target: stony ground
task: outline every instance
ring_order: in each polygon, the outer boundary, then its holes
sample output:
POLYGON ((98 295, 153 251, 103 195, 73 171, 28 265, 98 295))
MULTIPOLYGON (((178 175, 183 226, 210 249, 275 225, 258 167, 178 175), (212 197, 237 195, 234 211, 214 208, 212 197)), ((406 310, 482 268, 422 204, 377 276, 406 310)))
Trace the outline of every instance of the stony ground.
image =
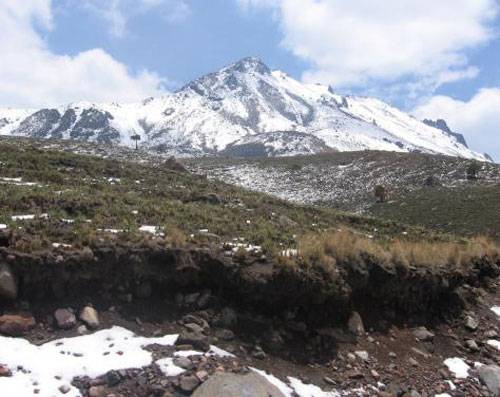
MULTIPOLYGON (((22 335, 34 344, 42 344, 51 340, 80 335, 118 325, 145 337, 157 337, 168 334, 181 334, 174 347, 162 347, 156 344, 149 347, 155 359, 172 358, 175 366, 182 369, 182 373, 166 375, 157 364, 105 373, 96 378, 77 378, 72 381, 84 396, 139 396, 189 396, 215 374, 227 373, 246 374, 251 367, 264 370, 290 385, 289 376, 299 380, 305 385, 312 383, 322 389, 325 394, 314 388, 299 396, 327 397, 339 394, 349 396, 431 396, 438 395, 461 396, 494 396, 478 379, 477 364, 499 364, 500 350, 487 341, 497 340, 500 329, 500 317, 490 309, 500 305, 499 285, 491 284, 487 290, 481 290, 482 296, 478 303, 460 317, 422 325, 410 324, 388 325, 352 316, 348 329, 328 328, 317 330, 314 338, 308 335, 311 331, 303 324, 294 321, 292 316, 279 328, 274 326, 284 322, 239 311, 214 300, 205 292, 177 295, 173 301, 157 301, 148 296, 148 291, 142 291, 141 297, 127 296, 121 301, 93 300, 94 307, 89 306, 88 297, 65 303, 40 303, 32 305, 22 302, 4 309, 0 321, 0 333, 22 335), (212 344, 235 356, 205 354, 212 344), (453 372, 459 365, 470 366, 469 376, 453 372), (25 312, 23 319, 13 327, 15 316, 25 312), (448 368, 445 364, 447 358, 459 361, 448 368)), ((2 366, 2 355, 0 351, 0 376, 8 376, 19 369, 2 366)), ((60 391, 61 397, 66 392, 62 383, 60 391)), ((33 396, 40 393, 34 385, 33 396)))

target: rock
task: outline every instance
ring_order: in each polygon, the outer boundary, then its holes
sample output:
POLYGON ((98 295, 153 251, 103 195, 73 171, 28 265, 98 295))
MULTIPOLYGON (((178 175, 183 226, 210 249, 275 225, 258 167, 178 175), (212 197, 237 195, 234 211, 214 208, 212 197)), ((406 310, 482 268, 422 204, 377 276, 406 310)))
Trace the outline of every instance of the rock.
POLYGON ((12 372, 6 366, 0 365, 0 378, 3 377, 10 377, 12 376, 12 372))
POLYGON ((88 333, 88 330, 86 326, 84 325, 82 325, 77 328, 77 333, 80 335, 84 335, 88 333))
POLYGON ((426 327, 419 327, 414 330, 413 329, 413 334, 419 341, 428 342, 426 341, 431 341, 433 340, 435 335, 431 332, 426 329, 426 327))
POLYGON ((197 303, 198 308, 203 309, 207 308, 210 304, 210 303, 213 299, 213 297, 210 291, 204 291, 198 300, 197 303))
POLYGON ((346 372, 347 377, 350 379, 360 379, 364 378, 364 375, 359 370, 356 369, 346 372))
POLYGON ((200 381, 196 376, 192 375, 186 375, 188 376, 183 376, 180 381, 180 387, 182 391, 187 392, 191 392, 199 386, 200 382, 200 381))
POLYGON ((89 388, 88 392, 88 396, 91 397, 102 397, 106 396, 106 389, 102 386, 93 386, 89 388))
POLYGON ((173 363, 177 366, 184 369, 189 369, 191 368, 193 364, 191 360, 189 358, 180 356, 181 357, 176 357, 173 359, 173 363))
POLYGON ((109 387, 113 387, 117 385, 122 381, 122 377, 118 371, 117 371, 111 370, 113 371, 109 371, 106 375, 106 380, 107 384, 109 387))
POLYGON ((389 357, 394 359, 397 358, 397 354, 393 352, 389 352, 389 357))
POLYGON ((207 380, 209 375, 207 371, 203 370, 199 371, 197 371, 195 375, 200 380, 198 381, 203 382, 207 380))
POLYGON ((411 348, 412 352, 414 352, 416 354, 425 358, 428 358, 432 356, 430 354, 426 352, 421 350, 414 347, 411 348))
POLYGON ((348 321, 348 328, 350 332, 356 335, 361 336, 365 333, 365 331, 362 319, 358 312, 352 312, 348 321))
POLYGON ((0 263, 0 299, 15 300, 17 297, 18 292, 17 285, 14 275, 11 270, 9 265, 4 263, 0 263))
POLYGON ((189 323, 184 325, 184 327, 189 331, 195 333, 203 333, 203 328, 199 325, 195 323, 189 323))
POLYGON ((418 361, 413 358, 410 357, 408 360, 409 364, 413 366, 414 367, 418 367, 419 365, 418 361))
POLYGON ((465 319, 465 323, 464 325, 468 330, 473 331, 477 330, 479 324, 478 320, 470 315, 467 315, 465 319))
POLYGON ((17 315, 6 315, 0 316, 0 333, 11 336, 21 336, 27 332, 35 327, 36 323, 35 319, 31 315, 25 314, 21 314, 17 315))
POLYGON ((216 337, 222 340, 227 341, 233 340, 235 336, 233 331, 226 329, 221 329, 216 331, 216 337))
POLYGON ((489 339, 493 339, 498 337, 498 333, 494 330, 490 330, 486 332, 485 333, 485 337, 489 339))
POLYGON ((474 352, 479 351, 479 347, 476 342, 477 341, 471 340, 466 340, 465 343, 465 345, 469 350, 474 352))
POLYGON ((254 351, 252 354, 253 357, 257 359, 261 359, 261 360, 266 358, 267 356, 266 354, 261 347, 257 346, 256 346, 254 351))
POLYGON ((65 330, 73 328, 76 324, 77 321, 75 316, 73 312, 67 309, 59 309, 55 311, 54 315, 57 325, 60 329, 65 329, 65 330))
POLYGON ((375 370, 373 368, 370 372, 371 376, 376 380, 378 380, 380 378, 380 374, 375 370))
POLYGON ((190 345, 194 348, 201 351, 206 352, 210 350, 210 346, 208 342, 208 338, 200 333, 191 332, 187 331, 184 331, 180 333, 175 345, 190 345))
POLYGON ((63 385, 59 387, 59 391, 63 394, 67 394, 72 389, 67 385, 63 385))
POLYGON ((221 315, 220 321, 223 326, 228 328, 232 328, 236 325, 238 320, 237 316, 236 311, 231 308, 227 307, 222 310, 221 315))
POLYGON ((367 351, 356 351, 355 354, 357 357, 364 361, 368 361, 369 359, 369 355, 367 351))
POLYGON ((330 385, 336 385, 336 381, 331 378, 327 376, 324 376, 323 378, 324 382, 330 385))
POLYGON ((247 375, 230 373, 217 374, 208 379, 207 381, 197 388, 191 397, 286 397, 278 389, 263 377, 253 372, 249 372, 247 375))
POLYGON ((92 307, 91 306, 87 306, 82 309, 82 310, 79 317, 89 328, 94 329, 99 327, 99 319, 97 311, 92 307))
POLYGON ((500 397, 500 367, 495 365, 483 365, 478 370, 478 374, 479 378, 483 384, 485 384, 492 394, 496 397, 500 397))

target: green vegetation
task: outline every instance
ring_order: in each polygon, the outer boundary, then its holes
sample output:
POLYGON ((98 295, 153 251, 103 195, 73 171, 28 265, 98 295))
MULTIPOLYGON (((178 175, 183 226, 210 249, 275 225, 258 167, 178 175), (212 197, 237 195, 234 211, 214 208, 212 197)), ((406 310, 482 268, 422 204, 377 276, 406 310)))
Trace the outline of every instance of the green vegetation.
POLYGON ((296 245, 296 236, 339 227, 350 227, 362 233, 372 233, 376 228, 383 237, 400 235, 404 231, 414 236, 421 236, 420 228, 407 228, 394 222, 388 222, 341 213, 330 209, 296 205, 262 194, 206 179, 205 177, 182 172, 183 167, 169 159, 156 165, 131 163, 57 151, 42 150, 23 140, 0 141, 0 178, 23 178, 19 183, 0 179, 0 224, 8 224, 16 235, 14 248, 29 250, 50 248, 53 243, 70 244, 76 247, 86 246, 99 237, 116 238, 116 230, 121 231, 120 240, 141 241, 152 237, 138 229, 143 225, 159 226, 173 246, 188 240, 200 244, 208 241, 229 242, 235 239, 263 247, 265 252, 276 252, 296 245), (37 215, 35 220, 12 220, 12 215, 37 215))
POLYGON ((397 196, 392 196, 390 201, 381 205, 372 206, 368 211, 374 216, 409 224, 420 225, 429 229, 470 237, 478 235, 484 235, 500 242, 500 185, 483 186, 479 185, 471 185, 456 188, 438 187, 416 190, 410 194, 401 194, 397 196))

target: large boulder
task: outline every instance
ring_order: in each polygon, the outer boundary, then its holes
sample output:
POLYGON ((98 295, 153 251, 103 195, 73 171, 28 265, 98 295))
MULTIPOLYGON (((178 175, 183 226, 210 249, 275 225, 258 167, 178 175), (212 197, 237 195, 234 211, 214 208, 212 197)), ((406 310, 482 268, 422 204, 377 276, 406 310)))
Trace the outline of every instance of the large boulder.
POLYGON ((18 290, 16 281, 13 273, 8 265, 4 263, 0 263, 0 299, 13 300, 17 299, 18 290))
POLYGON ((500 367, 495 365, 483 365, 478 370, 479 379, 485 384, 492 394, 496 397, 500 397, 500 367))
POLYGON ((286 397, 278 389, 263 377, 253 372, 251 372, 245 375, 230 373, 217 374, 208 379, 207 381, 197 388, 191 397, 286 397))

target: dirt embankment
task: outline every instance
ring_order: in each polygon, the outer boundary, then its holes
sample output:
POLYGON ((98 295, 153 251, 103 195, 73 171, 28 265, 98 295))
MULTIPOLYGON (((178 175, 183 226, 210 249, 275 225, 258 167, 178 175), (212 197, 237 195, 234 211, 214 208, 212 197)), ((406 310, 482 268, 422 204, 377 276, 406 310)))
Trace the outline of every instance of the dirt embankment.
POLYGON ((280 265, 263 257, 248 255, 242 258, 226 256, 223 251, 193 247, 175 249, 152 243, 136 246, 107 241, 82 250, 63 249, 27 254, 10 250, 7 238, 0 238, 0 262, 6 263, 15 277, 18 289, 18 299, 30 301, 52 300, 81 295, 103 295, 113 297, 122 297, 142 290, 153 299, 207 289, 211 290, 214 296, 235 306, 268 316, 280 315, 292 310, 299 320, 314 327, 329 326, 345 322, 352 311, 359 311, 365 319, 376 319, 381 323, 428 321, 449 313, 458 313, 469 299, 474 299, 474 289, 484 285, 500 274, 500 265, 485 257, 466 266, 444 267, 409 267, 375 263, 368 258, 357 264, 339 263, 333 273, 320 268, 303 268, 280 265))

